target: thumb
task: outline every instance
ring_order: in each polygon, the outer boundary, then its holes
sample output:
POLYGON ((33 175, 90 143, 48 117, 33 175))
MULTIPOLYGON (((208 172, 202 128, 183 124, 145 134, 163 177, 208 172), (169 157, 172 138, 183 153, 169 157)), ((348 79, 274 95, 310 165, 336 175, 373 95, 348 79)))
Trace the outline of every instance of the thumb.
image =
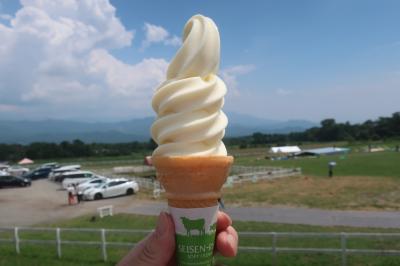
POLYGON ((167 265, 172 258, 174 254, 175 248, 175 244, 174 225, 171 217, 167 213, 163 212, 159 216, 157 226, 154 232, 153 232, 145 239, 136 246, 118 265, 120 266, 124 265, 153 266, 163 266, 167 265))

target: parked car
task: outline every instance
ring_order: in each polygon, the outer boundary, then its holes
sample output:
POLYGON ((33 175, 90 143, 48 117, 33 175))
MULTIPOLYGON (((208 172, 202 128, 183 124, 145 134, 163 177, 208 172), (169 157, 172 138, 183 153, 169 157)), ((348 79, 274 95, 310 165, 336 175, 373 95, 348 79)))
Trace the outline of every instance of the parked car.
POLYGON ((6 170, 1 170, 0 168, 0 176, 4 176, 9 175, 8 172, 4 171, 6 170))
POLYGON ((83 199, 88 200, 98 200, 104 198, 108 198, 123 195, 131 195, 139 191, 139 187, 137 182, 125 179, 110 179, 107 183, 99 185, 93 188, 86 190, 83 194, 83 199))
POLYGON ((32 171, 22 176, 25 178, 28 178, 32 180, 42 179, 43 178, 48 178, 49 174, 51 173, 53 169, 51 168, 40 168, 42 167, 35 169, 32 171))
POLYGON ((61 182, 63 181, 59 179, 63 174, 67 172, 79 170, 82 167, 79 165, 66 165, 68 166, 63 166, 52 170, 52 171, 49 175, 49 179, 54 181, 61 182))
POLYGON ((4 163, 0 164, 0 171, 5 171, 11 166, 7 164, 2 164, 4 163))
POLYGON ((56 162, 49 162, 51 163, 46 163, 42 164, 39 168, 51 168, 53 169, 58 168, 61 166, 56 162))
POLYGON ((97 176, 79 184, 77 187, 78 193, 82 193, 86 190, 92 188, 93 188, 99 185, 104 184, 110 180, 109 178, 101 176, 97 176))
POLYGON ((22 176, 29 172, 30 171, 29 168, 25 168, 17 165, 13 166, 11 166, 7 169, 6 170, 10 175, 17 176, 22 176))
POLYGON ((30 179, 26 178, 17 177, 10 175, 1 175, 0 178, 0 187, 21 187, 30 186, 31 184, 31 183, 30 179))
POLYGON ((61 179, 62 177, 62 187, 65 189, 73 185, 77 185, 83 182, 87 181, 92 178, 96 177, 96 176, 93 172, 87 171, 82 171, 78 170, 80 171, 73 171, 65 173, 58 179, 61 179))

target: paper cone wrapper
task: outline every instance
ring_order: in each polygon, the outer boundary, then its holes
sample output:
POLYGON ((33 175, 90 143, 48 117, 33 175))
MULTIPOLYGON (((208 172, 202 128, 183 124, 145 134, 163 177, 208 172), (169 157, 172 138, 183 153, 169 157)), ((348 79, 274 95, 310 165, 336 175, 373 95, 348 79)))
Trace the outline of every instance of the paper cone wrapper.
POLYGON ((226 180, 231 166, 233 162, 233 157, 229 156, 189 156, 159 157, 157 156, 152 158, 155 167, 157 171, 157 177, 166 191, 166 195, 171 214, 174 220, 176 236, 176 248, 178 265, 185 266, 194 265, 201 266, 212 265, 218 206, 218 200, 221 196, 221 189, 226 180))

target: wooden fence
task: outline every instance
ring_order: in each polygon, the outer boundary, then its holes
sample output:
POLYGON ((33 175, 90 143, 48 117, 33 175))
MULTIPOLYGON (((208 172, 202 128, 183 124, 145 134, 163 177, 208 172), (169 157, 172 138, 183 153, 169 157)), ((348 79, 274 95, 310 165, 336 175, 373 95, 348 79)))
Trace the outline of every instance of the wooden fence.
MULTIPOLYGON (((268 253, 272 254, 272 265, 278 265, 278 254, 283 253, 324 254, 337 254, 341 256, 341 265, 346 266, 348 256, 355 254, 381 256, 400 256, 400 250, 396 249, 369 249, 352 247, 348 249, 348 241, 353 238, 361 238, 373 240, 380 242, 383 239, 393 239, 400 240, 400 233, 349 233, 345 232, 335 233, 309 232, 238 232, 240 238, 270 238, 271 242, 270 246, 239 246, 239 253, 268 253), (283 247, 277 244, 281 238, 286 240, 288 239, 309 238, 314 239, 318 238, 327 239, 339 239, 339 246, 335 248, 331 248, 309 247, 305 248, 301 247, 283 247)), ((113 229, 73 228, 47 228, 25 227, 0 227, 0 233, 5 232, 10 232, 11 237, 7 238, 0 238, 0 244, 9 244, 14 245, 16 254, 22 254, 21 246, 24 244, 43 245, 53 245, 56 247, 57 257, 62 259, 62 248, 67 245, 80 246, 96 246, 100 248, 101 252, 101 256, 104 261, 108 261, 108 247, 125 247, 130 248, 134 247, 136 243, 130 242, 116 242, 107 240, 107 235, 112 233, 125 234, 139 234, 143 235, 152 232, 151 230, 113 229), (99 235, 101 241, 62 240, 62 232, 92 232, 99 235), (21 238, 20 231, 31 232, 50 232, 54 234, 54 239, 50 240, 21 238)))

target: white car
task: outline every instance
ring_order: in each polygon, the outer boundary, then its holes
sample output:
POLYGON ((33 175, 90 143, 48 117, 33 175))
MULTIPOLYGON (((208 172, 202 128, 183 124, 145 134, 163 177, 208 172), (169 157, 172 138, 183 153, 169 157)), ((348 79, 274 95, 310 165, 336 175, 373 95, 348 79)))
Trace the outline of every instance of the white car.
POLYGON ((49 163, 45 163, 43 164, 39 167, 40 169, 45 168, 50 168, 54 169, 59 168, 59 164, 56 162, 51 162, 49 163))
POLYGON ((30 171, 29 168, 25 168, 20 166, 12 166, 5 170, 11 175, 14 176, 21 176, 29 172, 30 171))
POLYGON ((137 182, 125 179, 110 179, 107 183, 99 185, 93 188, 84 191, 83 195, 83 199, 88 200, 95 200, 123 195, 131 195, 139 191, 139 187, 137 182))
POLYGON ((77 186, 78 193, 83 193, 85 190, 93 188, 102 184, 103 184, 107 183, 110 179, 106 177, 100 176, 92 178, 91 179, 81 183, 77 186))
POLYGON ((0 169, 0 176, 6 176, 9 174, 5 171, 0 169))
POLYGON ((53 181, 57 181, 57 178, 63 174, 67 172, 79 170, 82 167, 79 165, 66 165, 68 166, 63 166, 52 170, 52 172, 50 173, 48 178, 53 181))
POLYGON ((9 167, 10 169, 10 165, 6 164, 0 164, 0 171, 6 171, 9 167))
POLYGON ((63 177, 62 186, 65 190, 66 189, 71 186, 75 185, 79 185, 80 183, 85 182, 95 177, 97 177, 93 172, 87 171, 83 171, 79 170, 77 171, 73 171, 65 173, 61 176, 63 177))

